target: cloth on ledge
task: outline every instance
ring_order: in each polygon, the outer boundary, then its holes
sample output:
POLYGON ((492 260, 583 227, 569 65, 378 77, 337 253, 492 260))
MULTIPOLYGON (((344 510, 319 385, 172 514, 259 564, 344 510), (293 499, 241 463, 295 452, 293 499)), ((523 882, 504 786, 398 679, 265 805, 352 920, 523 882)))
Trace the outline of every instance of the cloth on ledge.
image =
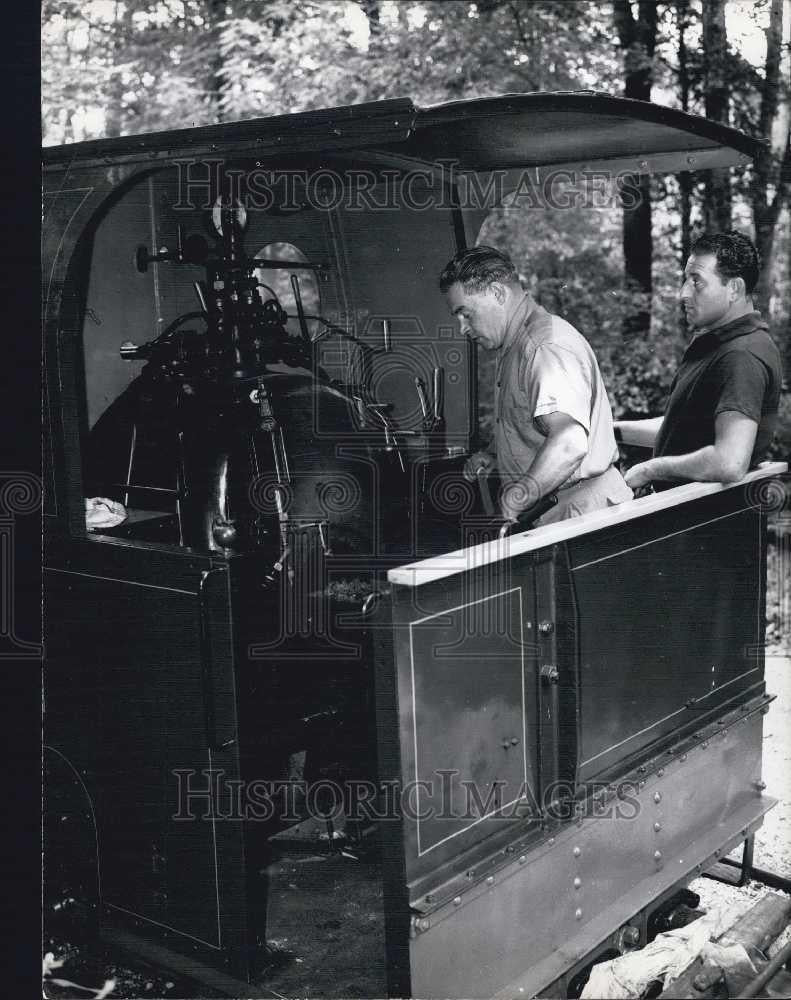
POLYGON ((94 497, 85 499, 86 519, 86 529, 91 530, 114 527, 127 519, 127 513, 125 507, 118 502, 102 497, 94 497))

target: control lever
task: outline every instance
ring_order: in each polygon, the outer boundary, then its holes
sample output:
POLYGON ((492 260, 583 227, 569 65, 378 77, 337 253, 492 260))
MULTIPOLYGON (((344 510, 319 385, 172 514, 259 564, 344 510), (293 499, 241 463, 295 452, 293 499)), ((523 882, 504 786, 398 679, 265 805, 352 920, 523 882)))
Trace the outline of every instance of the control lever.
POLYGON ((443 416, 444 404, 444 370, 440 367, 434 367, 433 372, 433 429, 436 429, 444 420, 443 416))
POLYGON ((137 271, 141 273, 147 273, 149 263, 171 262, 180 264, 184 263, 201 266, 205 264, 209 254, 209 248, 205 239, 199 234, 191 234, 183 241, 181 227, 179 226, 177 232, 177 250, 170 250, 164 245, 159 251, 149 254, 146 245, 138 245, 135 254, 135 263, 137 271))
POLYGON ((402 472, 406 471, 404 462, 398 442, 395 431, 387 417, 384 411, 391 408, 391 404, 382 404, 367 402, 365 404, 366 410, 370 411, 378 418, 382 425, 384 432, 386 449, 395 451, 398 462, 402 472))
POLYGON ((423 382, 419 377, 415 377, 414 382, 417 393, 422 414, 423 423, 425 427, 429 422, 429 411, 428 402, 423 382))
POLYGON ((415 377, 414 382, 420 404, 423 420, 422 419, 424 433, 429 434, 435 433, 444 425, 443 410, 444 395, 443 390, 443 369, 439 367, 434 367, 432 377, 432 396, 431 407, 427 396, 425 386, 421 378, 415 377))
POLYGON ((295 300, 299 322, 301 335, 303 341, 306 345, 311 346, 311 340, 302 301, 300 285, 297 275, 292 273, 290 276, 290 280, 295 300))

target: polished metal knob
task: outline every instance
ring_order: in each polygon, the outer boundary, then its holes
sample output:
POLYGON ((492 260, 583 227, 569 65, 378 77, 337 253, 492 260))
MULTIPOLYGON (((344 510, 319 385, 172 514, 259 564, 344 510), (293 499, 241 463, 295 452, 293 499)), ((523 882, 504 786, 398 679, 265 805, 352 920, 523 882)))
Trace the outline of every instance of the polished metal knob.
POLYGON ((557 667, 553 664, 546 664, 541 667, 541 680, 543 685, 557 684, 559 681, 559 672, 557 667))

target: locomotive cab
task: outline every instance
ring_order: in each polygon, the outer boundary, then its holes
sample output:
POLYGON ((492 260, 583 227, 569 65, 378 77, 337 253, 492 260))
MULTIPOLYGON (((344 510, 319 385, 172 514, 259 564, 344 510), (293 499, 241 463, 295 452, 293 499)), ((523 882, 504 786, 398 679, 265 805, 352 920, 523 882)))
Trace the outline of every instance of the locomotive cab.
POLYGON ((724 848, 752 833, 773 800, 759 794, 766 516, 777 464, 731 487, 690 485, 566 523, 508 534, 460 470, 478 435, 476 347, 451 323, 435 282, 448 258, 475 239, 495 192, 544 183, 555 171, 673 171, 745 163, 758 146, 739 132, 668 109, 592 94, 536 94, 417 108, 408 99, 46 150, 44 207, 47 647, 45 741, 51 816, 63 817, 87 836, 49 830, 49 893, 79 890, 104 932, 156 953, 199 978, 305 991, 296 964, 272 959, 279 919, 308 948, 279 859, 295 851, 319 853, 359 906, 343 927, 348 947, 371 932, 381 954, 357 979, 362 995, 491 996, 500 991, 564 990, 586 959, 639 915, 643 934, 650 909, 724 848), (617 878, 602 868, 613 825, 589 804, 624 802, 616 818, 622 861, 617 878), (73 855, 88 838, 95 847, 95 879, 73 855), (561 903, 538 928, 532 911, 556 891, 561 903), (696 815, 687 806, 702 780, 708 789, 696 815), (713 733, 731 738, 704 756, 713 733))

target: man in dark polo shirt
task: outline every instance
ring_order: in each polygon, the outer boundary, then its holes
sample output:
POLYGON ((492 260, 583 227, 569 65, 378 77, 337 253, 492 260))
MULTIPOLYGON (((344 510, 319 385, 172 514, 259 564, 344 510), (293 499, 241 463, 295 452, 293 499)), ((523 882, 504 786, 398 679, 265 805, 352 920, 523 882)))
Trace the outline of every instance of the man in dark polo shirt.
POLYGON ((652 447, 654 457, 629 469, 624 479, 633 490, 652 482, 660 489, 688 481, 732 482, 741 478, 764 458, 774 435, 783 370, 778 349, 769 335, 767 325, 753 306, 752 293, 758 280, 759 261, 756 249, 748 238, 736 231, 705 236, 695 243, 686 266, 680 297, 694 335, 674 379, 664 417, 635 421, 617 421, 614 428, 622 442, 652 447))

